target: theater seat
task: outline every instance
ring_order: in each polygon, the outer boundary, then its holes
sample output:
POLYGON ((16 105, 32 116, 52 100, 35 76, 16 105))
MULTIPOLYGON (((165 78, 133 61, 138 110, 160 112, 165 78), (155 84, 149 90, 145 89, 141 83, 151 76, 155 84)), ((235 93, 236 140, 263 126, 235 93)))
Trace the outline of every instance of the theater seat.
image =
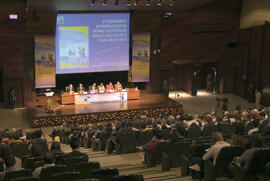
POLYGON ((251 158, 247 169, 241 167, 237 165, 235 165, 234 176, 234 180, 241 181, 255 181, 257 176, 267 176, 267 172, 266 167, 268 162, 270 162, 270 149, 263 149, 256 151, 251 158))
POLYGON ((27 177, 32 176, 32 170, 30 169, 19 169, 21 170, 11 171, 7 171, 5 177, 4 176, 4 181, 12 181, 10 180, 23 177, 27 177))
POLYGON ((100 167, 100 164, 97 162, 86 162, 84 163, 80 163, 76 164, 75 171, 76 171, 80 172, 81 176, 81 178, 90 178, 91 174, 92 174, 92 170, 97 169, 101 168, 100 167))
POLYGON ((188 138, 195 139, 199 137, 200 137, 201 133, 201 128, 198 126, 192 126, 188 129, 187 136, 188 138))
POLYGON ((80 177, 80 173, 78 172, 66 172, 62 173, 56 174, 52 176, 51 181, 75 181, 79 179, 80 177))
POLYGON ((26 159, 24 164, 24 168, 27 169, 31 169, 32 171, 36 168, 40 166, 42 166, 42 162, 44 165, 45 159, 43 156, 38 156, 40 157, 31 157, 26 159))
POLYGON ((92 171, 91 179, 92 178, 97 178, 101 181, 111 181, 113 177, 119 175, 119 170, 114 168, 108 168, 104 169, 96 169, 92 171))
POLYGON ((41 180, 35 177, 22 177, 20 178, 13 179, 10 181, 39 181, 41 180))
POLYGON ((25 143, 17 142, 19 143, 11 143, 9 146, 11 153, 15 156, 19 158, 23 158, 25 156, 30 155, 30 151, 28 149, 28 145, 25 143))
POLYGON ((121 175, 113 177, 112 181, 144 181, 143 175, 139 174, 130 174, 128 175, 121 175))
POLYGON ((67 170, 70 171, 74 171, 77 163, 81 163, 86 162, 84 158, 82 157, 72 157, 68 158, 65 158, 63 162, 67 167, 67 170))
POLYGON ((126 133, 122 133, 124 134, 120 135, 119 141, 120 147, 120 152, 123 153, 129 153, 138 151, 136 149, 136 134, 133 132, 128 132, 126 133))
POLYGON ((40 173, 40 180, 43 181, 50 181, 50 180, 53 174, 54 175, 60 173, 65 172, 67 171, 67 167, 64 165, 57 165, 48 167, 42 169, 40 173))
POLYGON ((204 161, 204 180, 207 181, 213 181, 217 179, 215 178, 227 177, 232 176, 232 174, 229 169, 229 165, 233 160, 234 157, 240 156, 243 152, 244 150, 239 146, 229 146, 227 147, 223 147, 220 151, 216 159, 216 165, 214 165, 212 161, 208 160, 204 161))

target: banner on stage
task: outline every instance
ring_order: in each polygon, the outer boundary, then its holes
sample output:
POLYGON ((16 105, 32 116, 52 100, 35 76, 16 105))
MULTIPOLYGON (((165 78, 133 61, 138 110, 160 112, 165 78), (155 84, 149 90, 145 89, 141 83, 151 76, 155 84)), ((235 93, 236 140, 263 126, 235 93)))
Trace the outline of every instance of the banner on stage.
POLYGON ((35 36, 34 40, 35 46, 35 87, 38 88, 51 88, 56 86, 55 73, 56 75, 55 60, 55 37, 53 36, 35 36))
POLYGON ((150 62, 150 33, 134 33, 133 36, 132 56, 131 78, 131 82, 149 82, 150 62))
POLYGON ((127 92, 117 92, 113 93, 108 93, 92 94, 82 95, 84 94, 75 95, 75 104, 85 104, 105 102, 126 102, 127 100, 127 92))

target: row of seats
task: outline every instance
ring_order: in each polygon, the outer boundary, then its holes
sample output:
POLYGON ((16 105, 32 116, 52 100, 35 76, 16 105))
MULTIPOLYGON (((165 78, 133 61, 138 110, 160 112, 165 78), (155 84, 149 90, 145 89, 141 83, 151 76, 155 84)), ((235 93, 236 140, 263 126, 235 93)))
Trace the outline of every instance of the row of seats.
MULTIPOLYGON (((142 175, 138 174, 122 175, 118 175, 119 173, 117 169, 98 169, 94 172, 93 173, 92 178, 82 178, 80 172, 72 171, 74 172, 63 172, 54 174, 47 180, 50 181, 143 181, 144 179, 142 175)), ((39 178, 41 179, 32 176, 32 174, 31 170, 27 169, 20 169, 22 170, 14 171, 8 171, 4 180, 5 181, 42 181, 45 179, 39 178)))

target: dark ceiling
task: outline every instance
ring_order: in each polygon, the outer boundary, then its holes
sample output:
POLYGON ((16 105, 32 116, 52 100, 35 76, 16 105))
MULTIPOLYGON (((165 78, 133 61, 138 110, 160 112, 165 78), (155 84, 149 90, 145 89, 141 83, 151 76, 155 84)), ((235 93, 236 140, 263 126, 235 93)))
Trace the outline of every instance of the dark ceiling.
POLYGON ((28 8, 28 10, 45 11, 84 11, 115 10, 149 10, 175 10, 180 11, 189 9, 197 7, 212 1, 213 0, 175 0, 174 6, 170 6, 170 0, 162 0, 162 6, 158 6, 158 0, 152 0, 151 4, 150 6, 146 6, 148 0, 140 0, 139 4, 136 7, 134 4, 136 0, 131 0, 131 6, 127 6, 127 0, 119 0, 119 4, 115 6, 115 0, 107 0, 107 5, 103 7, 103 0, 96 0, 95 5, 89 6, 91 0, 0 0, 0 9, 4 8, 13 9, 19 9, 23 7, 28 8))

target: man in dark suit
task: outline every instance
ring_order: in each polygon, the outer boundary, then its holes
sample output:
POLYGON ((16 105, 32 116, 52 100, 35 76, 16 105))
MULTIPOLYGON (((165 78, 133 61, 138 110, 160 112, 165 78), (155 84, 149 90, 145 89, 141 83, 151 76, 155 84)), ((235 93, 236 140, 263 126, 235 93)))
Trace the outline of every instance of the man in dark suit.
POLYGON ((14 88, 12 88, 9 93, 9 98, 10 108, 13 109, 15 108, 16 102, 16 93, 14 88))
POLYGON ((81 93, 80 94, 84 92, 85 90, 84 86, 82 84, 81 82, 77 88, 77 92, 81 93))
POLYGON ((71 93, 75 92, 74 91, 73 85, 71 84, 66 88, 66 92, 71 93))
POLYGON ((68 157, 83 157, 87 163, 89 159, 89 158, 87 154, 80 152, 80 139, 76 137, 72 137, 71 139, 70 146, 72 148, 72 152, 69 153, 65 156, 68 157))
POLYGON ((97 92, 98 88, 97 89, 96 83, 94 83, 90 86, 89 87, 89 91, 93 91, 97 92))

